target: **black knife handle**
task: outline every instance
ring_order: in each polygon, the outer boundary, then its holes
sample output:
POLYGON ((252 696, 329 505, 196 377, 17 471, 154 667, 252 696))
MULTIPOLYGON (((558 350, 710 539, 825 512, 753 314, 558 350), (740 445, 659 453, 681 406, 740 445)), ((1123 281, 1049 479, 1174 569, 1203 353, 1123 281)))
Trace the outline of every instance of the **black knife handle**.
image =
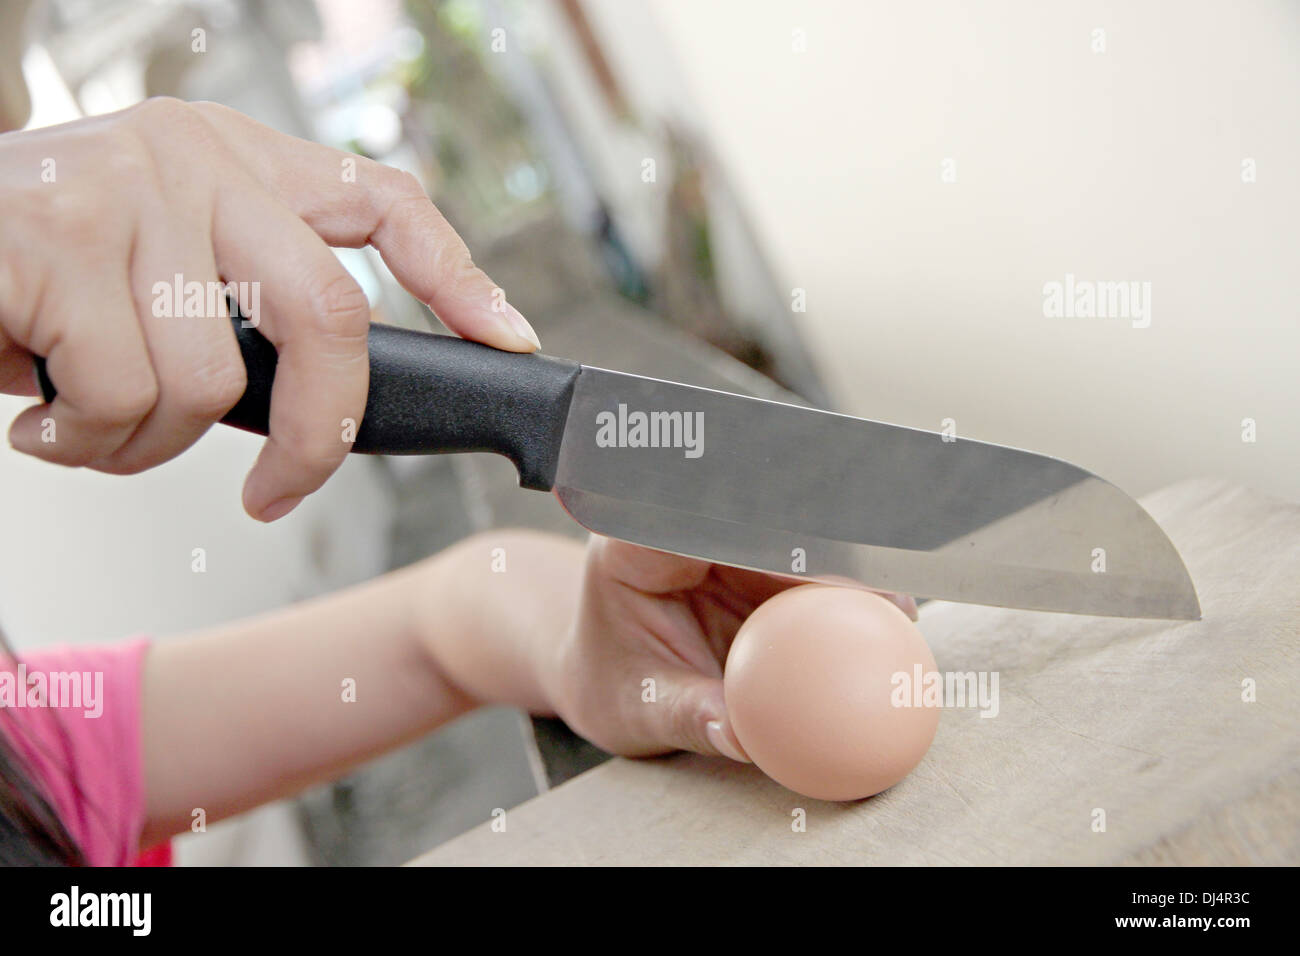
MULTIPOLYGON (((352 448, 353 453, 403 455, 493 451, 510 459, 519 470, 521 487, 548 491, 553 485, 560 445, 580 364, 543 355, 506 352, 454 337, 372 324, 369 333, 370 377, 366 411, 352 448)), ((247 372, 247 387, 241 399, 222 420, 226 424, 265 436, 268 431, 270 397, 278 356, 274 346, 254 328, 245 328, 242 318, 231 318, 247 372)), ((52 401, 56 392, 41 358, 36 359, 37 373, 45 400, 52 401)))

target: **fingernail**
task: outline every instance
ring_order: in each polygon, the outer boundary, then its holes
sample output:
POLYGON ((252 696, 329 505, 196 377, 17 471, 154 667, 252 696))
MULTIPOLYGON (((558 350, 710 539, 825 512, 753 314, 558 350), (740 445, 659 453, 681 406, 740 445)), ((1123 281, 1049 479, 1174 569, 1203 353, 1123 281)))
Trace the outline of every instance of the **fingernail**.
POLYGON ((706 728, 706 735, 709 743, 723 755, 733 760, 744 763, 752 762, 740 747, 738 742, 733 742, 725 732, 720 720, 707 721, 706 728))
POLYGON ((276 501, 263 510, 261 520, 268 523, 278 520, 292 511, 304 500, 302 496, 294 497, 290 496, 276 501))
POLYGON ((919 609, 914 599, 909 595, 895 595, 895 602, 913 622, 917 621, 919 616, 919 609))
POLYGON ((918 620, 919 614, 919 610, 914 599, 911 596, 892 592, 875 591, 875 593, 885 598, 896 605, 901 610, 914 622, 918 620))
POLYGON ((517 309, 507 303, 505 313, 506 320, 514 332, 522 338, 531 343, 536 348, 540 349, 540 341, 534 329, 517 309))

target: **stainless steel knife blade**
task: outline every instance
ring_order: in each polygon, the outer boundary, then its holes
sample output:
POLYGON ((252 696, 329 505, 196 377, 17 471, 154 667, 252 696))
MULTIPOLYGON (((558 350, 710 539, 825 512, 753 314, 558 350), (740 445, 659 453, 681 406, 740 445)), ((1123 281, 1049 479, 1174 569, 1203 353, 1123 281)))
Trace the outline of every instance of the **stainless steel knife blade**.
MULTIPOLYGON (((525 489, 553 490, 569 513, 588 529, 645 546, 802 580, 828 581, 970 603, 1111 616, 1199 619, 1195 589, 1174 546, 1140 505, 1114 486, 1076 465, 1031 452, 848 416, 580 365, 572 360, 504 352, 456 338, 373 324, 369 332, 370 376, 365 415, 352 445, 353 453, 395 455, 490 451, 511 459, 525 489)), ((258 331, 231 315, 248 381, 243 397, 221 420, 234 427, 267 435, 278 352, 258 331)), ((58 394, 42 358, 35 362, 46 402, 58 394)))
POLYGON ((589 530, 657 549, 806 580, 856 582, 868 587, 962 602, 1085 614, 1194 620, 1201 617, 1195 589, 1173 544, 1137 502, 1108 482, 1073 464, 1027 451, 770 401, 583 366, 576 381, 559 452, 553 490, 569 514, 589 530))

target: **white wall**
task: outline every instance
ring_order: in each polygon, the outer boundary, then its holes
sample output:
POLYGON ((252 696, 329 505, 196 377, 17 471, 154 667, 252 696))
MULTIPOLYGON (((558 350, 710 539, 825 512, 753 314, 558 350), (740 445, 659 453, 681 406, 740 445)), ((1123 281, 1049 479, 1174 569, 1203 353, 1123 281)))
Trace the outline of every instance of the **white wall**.
MULTIPOLYGON (((799 321, 846 412, 933 429, 950 416, 962 435, 1032 448, 1076 461, 1138 494, 1190 475, 1222 475, 1290 499, 1300 498, 1300 306, 1294 292, 1300 207, 1300 4, 1279 0, 1231 4, 1200 2, 829 2, 825 0, 653 0, 660 34, 681 72, 663 80, 657 108, 697 118, 737 187, 785 284, 807 290, 808 313, 799 321), (1118 319, 1048 319, 1043 314, 1043 285, 1069 274, 1089 279, 1152 282, 1152 323, 1144 330, 1118 319), (1258 182, 1243 184, 1240 164, 1248 156, 1257 162, 1258 182), (1241 442, 1241 420, 1257 419, 1258 442, 1241 442), (955 159, 957 182, 941 182, 941 162, 955 159), (1106 52, 1092 53, 1093 29, 1105 29, 1106 52), (806 52, 793 52, 795 29, 805 32, 806 52)), ((654 56, 644 18, 616 0, 589 0, 592 17, 620 72, 654 56)))
MULTIPOLYGON (((140 633, 164 636, 277 607, 333 586, 370 577, 385 565, 388 504, 365 460, 351 459, 323 490, 280 522, 265 526, 244 515, 240 499, 242 481, 257 451, 259 440, 224 427, 212 430, 195 448, 164 466, 136 476, 118 477, 50 465, 3 447, 0 451, 0 524, 5 544, 0 550, 0 621, 17 646, 113 639, 140 633), (204 548, 205 572, 193 571, 195 548, 204 548)), ((0 396, 0 421, 11 422, 26 400, 0 396)))

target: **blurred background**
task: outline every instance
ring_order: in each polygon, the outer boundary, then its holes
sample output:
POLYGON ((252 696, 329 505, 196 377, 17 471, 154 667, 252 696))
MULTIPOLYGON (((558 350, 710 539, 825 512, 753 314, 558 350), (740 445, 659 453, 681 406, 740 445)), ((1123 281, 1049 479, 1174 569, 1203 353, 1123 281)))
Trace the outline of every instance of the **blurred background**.
MULTIPOLYGON (((413 172, 554 355, 884 420, 1042 451, 1079 463, 1137 496, 1189 476, 1222 476, 1277 496, 1300 501, 1300 298, 1293 289, 1300 250, 1300 5, 1272 0, 1231 7, 1203 2, 850 2, 775 0, 5 0, 0 7, 0 127, 36 127, 115 110, 156 94, 220 101, 283 131, 364 154, 413 172), (1048 317, 1044 286, 1074 280, 1150 283, 1150 320, 1048 317)), ((17 647, 179 633, 345 586, 434 552, 472 531, 522 524, 576 533, 550 497, 519 492, 511 465, 492 456, 353 460, 290 517, 266 528, 243 515, 238 490, 259 446, 252 437, 219 427, 179 460, 130 480, 64 470, 0 449, 0 619, 17 647), (200 547, 208 570, 191 570, 200 547)), ((333 785, 178 840, 180 863, 397 863, 421 852, 605 759, 561 725, 506 710, 484 710, 333 785)), ((381 321, 420 328, 438 325, 367 250, 340 250, 381 321)), ((24 402, 0 396, 0 418, 11 419, 24 402)))

